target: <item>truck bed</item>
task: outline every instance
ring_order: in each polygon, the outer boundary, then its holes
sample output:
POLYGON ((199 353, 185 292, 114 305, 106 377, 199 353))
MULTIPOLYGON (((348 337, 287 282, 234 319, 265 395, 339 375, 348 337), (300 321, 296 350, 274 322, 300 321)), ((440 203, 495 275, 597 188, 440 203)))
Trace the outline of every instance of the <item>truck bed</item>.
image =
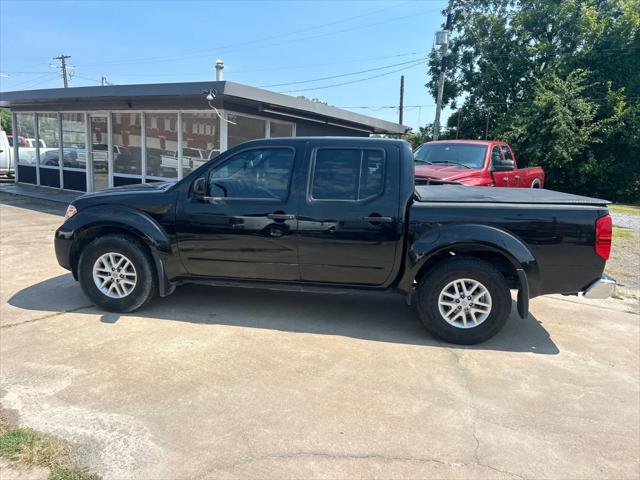
POLYGON ((605 206, 611 202, 605 200, 542 189, 518 188, 509 189, 505 188, 497 188, 475 187, 460 185, 434 185, 430 186, 415 186, 416 201, 426 203, 493 203, 575 205, 605 206))

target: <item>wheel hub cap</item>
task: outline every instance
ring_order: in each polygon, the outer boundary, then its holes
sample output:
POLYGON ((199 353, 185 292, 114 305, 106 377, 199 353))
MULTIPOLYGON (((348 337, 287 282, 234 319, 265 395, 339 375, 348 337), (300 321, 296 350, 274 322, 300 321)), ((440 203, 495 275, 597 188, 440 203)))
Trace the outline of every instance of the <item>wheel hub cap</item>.
POLYGON ((478 326, 486 320, 491 312, 492 304, 491 296, 487 288, 481 283, 472 279, 464 278, 455 280, 447 284, 442 290, 438 299, 438 304, 439 312, 447 323, 457 328, 472 328, 478 326))
POLYGON ((119 299, 128 296, 134 289, 137 283, 137 274, 133 263, 126 257, 120 253, 112 252, 101 255, 95 262, 93 268, 93 276, 94 282, 98 289, 105 295, 111 298, 119 299))

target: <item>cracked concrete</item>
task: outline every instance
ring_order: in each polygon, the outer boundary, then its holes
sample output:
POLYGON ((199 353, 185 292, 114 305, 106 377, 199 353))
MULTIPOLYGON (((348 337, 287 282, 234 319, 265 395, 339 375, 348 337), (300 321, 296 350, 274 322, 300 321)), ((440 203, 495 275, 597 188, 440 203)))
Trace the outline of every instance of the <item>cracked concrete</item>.
POLYGON ((531 318, 523 321, 512 315, 503 333, 483 345, 465 348, 449 346, 428 336, 399 296, 358 293, 340 296, 198 287, 181 287, 170 298, 154 300, 145 310, 131 315, 106 314, 92 307, 70 275, 56 265, 51 239, 64 208, 14 197, 8 201, 0 193, 0 300, 0 399, 2 407, 15 422, 70 440, 78 461, 110 479, 307 478, 579 479, 590 478, 637 479, 640 475, 640 333, 637 310, 625 304, 548 298, 533 299, 531 318))

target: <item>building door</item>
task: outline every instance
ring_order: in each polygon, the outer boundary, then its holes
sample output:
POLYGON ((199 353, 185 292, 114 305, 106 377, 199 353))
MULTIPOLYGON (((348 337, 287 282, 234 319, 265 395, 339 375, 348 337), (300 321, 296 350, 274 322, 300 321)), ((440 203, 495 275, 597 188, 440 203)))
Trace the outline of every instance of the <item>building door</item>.
POLYGON ((92 184, 92 191, 97 191, 105 189, 109 187, 109 163, 108 146, 109 142, 108 119, 106 115, 92 115, 90 117, 90 130, 91 134, 90 151, 90 164, 92 184))

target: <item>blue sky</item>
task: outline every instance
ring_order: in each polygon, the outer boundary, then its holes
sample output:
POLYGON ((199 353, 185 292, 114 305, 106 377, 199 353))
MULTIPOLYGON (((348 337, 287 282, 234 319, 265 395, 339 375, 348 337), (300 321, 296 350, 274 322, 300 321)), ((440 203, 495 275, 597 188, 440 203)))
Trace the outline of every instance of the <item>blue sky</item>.
POLYGON ((225 61, 225 79, 289 94, 317 98, 333 105, 376 117, 396 121, 398 104, 400 75, 405 74, 405 124, 416 127, 433 121, 435 102, 426 89, 427 71, 424 61, 433 44, 435 31, 439 29, 446 0, 398 1, 108 1, 61 2, 57 1, 0 0, 0 91, 62 87, 62 80, 52 58, 63 53, 71 56, 68 62, 76 70, 70 86, 98 85, 103 74, 114 84, 181 82, 214 79, 214 62, 218 57, 225 61), (290 85, 281 84, 365 71, 361 74, 290 85), (379 78, 344 85, 336 85, 374 76, 379 78))

